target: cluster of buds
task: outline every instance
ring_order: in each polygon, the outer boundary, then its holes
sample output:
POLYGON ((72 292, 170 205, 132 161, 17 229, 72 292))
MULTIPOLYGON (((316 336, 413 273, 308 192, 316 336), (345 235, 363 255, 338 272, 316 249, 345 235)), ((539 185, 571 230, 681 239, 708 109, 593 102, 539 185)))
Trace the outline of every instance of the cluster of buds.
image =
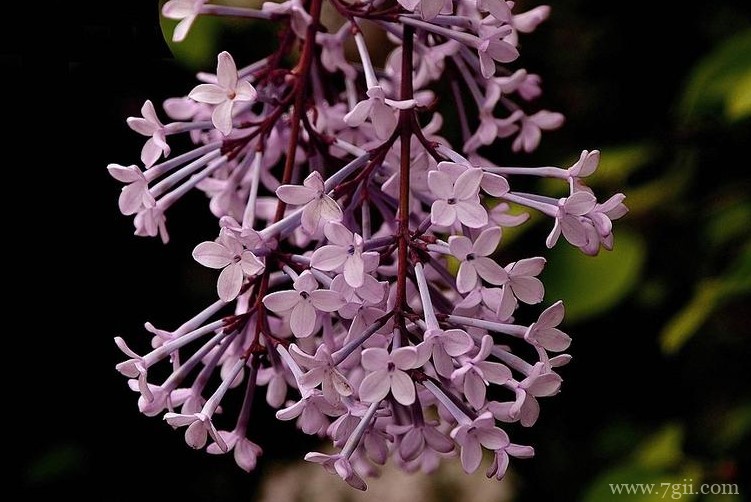
POLYGON ((119 202, 123 215, 135 215, 136 235, 167 237, 166 212, 191 189, 203 191, 219 224, 218 237, 195 246, 194 260, 218 272, 217 300, 172 332, 146 324, 154 350, 139 356, 118 337, 116 343, 129 359, 116 366, 139 396, 139 410, 184 430, 187 445, 216 454, 232 452, 239 467, 251 471, 262 452, 259 433, 248 434, 256 395, 265 387, 265 400, 280 420, 293 421, 305 433, 331 439, 335 451, 305 455, 359 490, 390 459, 406 471, 434 471, 442 458, 458 455, 466 473, 479 469, 485 449, 492 457, 487 476, 502 479, 511 457, 532 457, 534 448, 512 442, 502 425, 517 422, 528 428, 539 418, 539 398, 557 394, 562 381, 556 370, 568 362, 569 336, 558 328, 565 312, 561 302, 553 303, 529 326, 515 321, 517 307, 543 301, 542 256, 499 265, 493 258, 506 227, 521 225, 529 217, 524 208, 552 217, 548 248, 561 236, 588 255, 613 246, 612 221, 626 213, 622 193, 600 203, 583 181, 598 168, 599 151, 584 151, 572 167, 498 167, 478 153, 499 138, 509 138, 514 152, 535 150, 543 131, 560 127, 563 115, 545 110, 527 113, 524 108, 540 94, 541 78, 522 69, 511 71, 500 64, 517 60, 519 35, 533 31, 550 13, 545 5, 520 14, 512 11, 513 2, 501 0, 329 0, 337 19, 324 26, 321 0, 266 2, 258 9, 210 4, 203 0, 169 0, 162 9, 165 17, 180 20, 173 37, 182 40, 198 15, 228 15, 279 23, 279 45, 272 54, 238 69, 230 53, 219 53, 216 74, 199 74, 200 83, 185 96, 167 99, 162 109, 171 120, 163 122, 150 101, 127 124, 147 139, 140 156, 144 167, 110 164, 109 173, 124 185, 119 202), (436 111, 438 85, 452 96, 463 144, 458 148, 441 136, 442 118, 436 111), (556 178, 567 186, 568 196, 559 198, 513 190, 512 181, 525 176, 556 178), (383 32, 394 47, 381 68, 374 68, 363 27, 383 32), (195 147, 176 156, 170 151, 169 136, 187 133, 195 147), (243 400, 237 417, 220 414, 222 402, 233 393, 243 400), (152 366, 172 368, 166 379, 154 380, 152 366), (352 38, 358 58, 346 59, 344 44, 352 38))

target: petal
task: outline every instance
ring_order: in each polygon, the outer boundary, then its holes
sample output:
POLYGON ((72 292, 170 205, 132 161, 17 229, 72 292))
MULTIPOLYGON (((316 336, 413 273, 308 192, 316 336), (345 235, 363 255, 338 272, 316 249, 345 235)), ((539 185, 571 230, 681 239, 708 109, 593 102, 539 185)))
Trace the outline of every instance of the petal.
POLYGON ((455 357, 467 353, 474 345, 472 338, 465 331, 458 329, 451 329, 445 331, 441 337, 441 344, 446 352, 451 356, 455 357))
POLYGON ((142 118, 136 117, 128 117, 126 121, 129 127, 134 131, 142 135, 147 136, 151 136, 157 128, 156 125, 142 118))
POLYGON ((491 259, 484 256, 479 256, 473 261, 474 267, 478 275, 488 282, 495 285, 501 285, 508 281, 508 275, 505 269, 503 268, 497 263, 491 259))
POLYGON ((141 154, 141 160, 147 169, 152 166, 158 159, 164 150, 156 144, 158 143, 153 138, 149 138, 145 143, 142 149, 141 154))
POLYGON ((262 450, 259 446, 244 438, 240 438, 234 447, 234 458, 239 467, 248 472, 252 471, 255 467, 257 462, 257 457, 262 454, 262 450))
POLYGON ((493 17, 500 21, 510 22, 512 19, 511 9, 505 1, 501 0, 478 0, 477 5, 479 9, 489 12, 493 17))
POLYGON ((495 74, 496 70, 496 63, 485 51, 479 50, 478 53, 480 64, 481 72, 484 78, 489 79, 495 74))
POLYGON ((332 312, 344 306, 346 302, 339 292, 328 290, 314 290, 310 295, 311 302, 317 310, 327 312, 332 312))
POLYGON ((207 441, 208 432, 205 424, 201 420, 197 420, 189 426, 185 432, 185 442, 191 447, 195 449, 200 449, 204 447, 207 441))
POLYGON ((441 344, 436 344, 433 348, 432 354, 433 364, 438 374, 446 378, 450 377, 454 369, 454 366, 451 358, 447 352, 441 344))
POLYGON ((369 403, 379 402, 387 396, 390 390, 390 380, 386 371, 384 370, 380 370, 369 374, 364 378, 359 387, 359 395, 361 400, 369 403))
POLYGON ((299 292, 310 292, 318 289, 319 284, 313 275, 310 271, 303 271, 295 280, 293 284, 294 289, 299 292))
POLYGON ((218 104, 227 101, 227 94, 225 90, 215 84, 201 84, 197 86, 190 92, 188 97, 198 102, 209 104, 218 104))
POLYGON ((456 280, 457 289, 459 293, 466 293, 474 289, 477 284, 477 272, 473 264, 463 260, 459 268, 456 280))
POLYGON ((392 351, 391 356, 391 360, 393 361, 397 368, 404 370, 414 368, 417 360, 417 350, 413 347, 401 347, 392 351))
POLYGON ((229 134, 233 128, 232 119, 232 112, 233 102, 228 100, 219 103, 215 108, 212 114, 212 124, 225 136, 229 134))
POLYGON ((309 235, 314 235, 318 230, 321 220, 320 205, 317 200, 304 206, 301 218, 301 225, 304 231, 309 235))
POLYGON ((465 261, 468 254, 472 253, 473 249, 472 243, 470 239, 464 236, 450 236, 448 242, 450 251, 453 256, 461 261, 465 261))
POLYGON ((537 277, 518 277, 511 280, 511 288, 515 296, 521 301, 530 305, 540 303, 544 297, 544 285, 537 277))
POLYGON ((453 184, 449 175, 440 171, 430 171, 428 174, 428 186, 431 192, 439 199, 451 199, 454 195, 453 184))
POLYGON ((224 268, 232 262, 234 257, 230 251, 224 246, 216 242, 208 241, 201 243, 194 248, 192 255, 195 260, 202 265, 210 268, 217 269, 224 268))
POLYGON ((431 448, 441 453, 450 453, 454 448, 454 442, 444 434, 432 427, 426 426, 423 429, 424 436, 427 443, 431 448))
POLYGON ((306 204, 314 199, 317 195, 317 191, 314 190, 305 186, 293 185, 281 185, 276 190, 277 197, 287 204, 300 205, 306 204))
POLYGON ((478 409, 482 408, 485 404, 486 388, 485 383, 475 371, 469 370, 464 377, 464 384, 463 388, 468 402, 473 408, 478 409))
POLYGON ((343 216, 342 211, 338 204, 332 198, 327 195, 323 195, 323 196, 320 200, 319 205, 320 217, 325 221, 334 221, 341 220, 343 216))
POLYGON ((136 165, 123 166, 116 164, 110 164, 106 167, 109 173, 115 179, 124 183, 132 183, 144 179, 144 175, 136 165))
POLYGON ((523 276, 536 276, 540 274, 543 269, 546 262, 545 258, 541 257, 535 257, 531 258, 523 259, 516 262, 509 268, 507 267, 509 273, 512 278, 523 276))
POLYGON ((309 174, 303 182, 303 185, 308 188, 313 190, 316 194, 319 193, 323 193, 325 190, 324 182, 321 175, 318 171, 314 171, 310 174, 309 174))
POLYGON ((387 368, 388 365, 391 360, 387 350, 379 347, 371 347, 363 350, 361 356, 361 361, 363 368, 370 371, 374 371, 387 368))
POLYGON ((395 370, 391 376, 391 391, 396 401, 403 405, 408 406, 415 402, 415 397, 416 393, 414 383, 406 372, 399 370, 395 370))
POLYGON ((480 228, 486 225, 488 221, 488 217, 487 212, 483 206, 479 203, 479 199, 474 201, 461 201, 455 205, 457 217, 462 223, 471 228, 480 228))
POLYGON ((349 246, 353 244, 354 236, 350 230, 340 222, 328 222, 324 229, 324 233, 329 242, 342 246, 349 246))
POLYGON ((358 102, 352 110, 343 117, 343 121, 350 127, 356 127, 362 125, 368 117, 373 104, 373 100, 368 99, 363 101, 358 102))
POLYGON ((311 257, 311 266, 319 270, 326 271, 336 270, 343 265, 349 256, 346 250, 342 247, 338 245, 327 245, 317 249, 316 249, 311 257))
POLYGON ((299 301, 293 308, 290 317, 290 327, 294 335, 300 338, 307 337, 314 333, 316 322, 316 311, 310 302, 306 301, 299 301))
POLYGON ((554 395, 559 391, 562 381, 561 377, 555 373, 547 373, 536 377, 527 388, 527 391, 532 395, 538 397, 542 397, 554 395))
POLYGON ((238 263, 233 263, 224 268, 220 274, 217 284, 217 291, 219 296, 223 301, 228 302, 234 300, 237 296, 242 288, 243 276, 242 266, 238 263))
POLYGON ((488 256, 495 252, 501 238, 501 231, 500 227, 493 226, 485 230, 478 236, 473 245, 473 249, 474 253, 480 256, 488 256))
POLYGON ((458 199, 463 200, 472 199, 477 196, 481 182, 483 178, 483 171, 478 168, 473 168, 465 171, 458 177, 454 185, 453 195, 458 199))
POLYGON ((545 110, 542 110, 528 117, 532 121, 541 129, 546 130, 550 130, 558 128, 562 126, 566 118, 562 114, 545 110))
POLYGON ((302 300, 298 292, 294 291, 281 291, 272 293, 266 295, 263 300, 263 304, 270 310, 277 313, 286 311, 291 309, 302 300))
POLYGON ((169 412, 164 415, 164 419, 167 423, 173 427, 180 427, 188 425, 195 422, 199 419, 193 414, 188 415, 169 412))
POLYGON ((502 430, 496 427, 491 428, 476 428, 476 435, 480 443, 487 448, 491 450, 497 450, 506 447, 509 443, 508 435, 502 430))
POLYGON ((225 89, 230 90, 235 90, 237 83, 237 70, 236 65, 231 55, 228 52, 224 51, 218 55, 217 74, 217 80, 219 85, 225 89))
POLYGON ((563 320, 565 313, 565 309, 562 301, 559 300, 541 313, 536 323, 538 326, 547 328, 558 326, 563 320))
POLYGON ((235 89, 235 101, 254 101, 257 97, 257 92, 253 86, 249 82, 245 81, 240 81, 235 89))
POLYGON ((129 215, 137 213, 142 209, 143 205, 144 185, 138 181, 122 188, 118 201, 118 208, 123 215, 129 215))
POLYGON ((507 63, 513 61, 519 57, 519 53, 516 47, 505 41, 497 39, 490 39, 488 45, 484 52, 494 60, 503 63, 507 63))
POLYGON ((570 346, 571 338, 562 331, 556 328, 549 328, 537 331, 535 338, 542 347, 549 351, 556 352, 560 352, 565 350, 570 346))
POLYGON ((447 227, 453 225, 456 220, 457 213, 454 205, 450 205, 444 200, 437 200, 432 204, 431 211, 431 222, 436 225, 447 227))
POLYGON ((354 288, 358 288, 362 286, 364 281, 364 264, 361 254, 355 253, 347 258, 344 264, 343 274, 347 283, 354 288))
POLYGON ((195 15, 185 17, 178 23, 173 32, 172 41, 175 42, 182 42, 186 37, 196 17, 195 15))
POLYGON ((445 0, 422 0, 420 3, 420 9, 422 17, 426 20, 430 20, 436 17, 440 12, 445 4, 445 0))
POLYGON ((258 274, 264 268, 264 264, 251 252, 246 250, 241 253, 241 259, 240 264, 245 275, 250 276, 254 276, 258 274))
POLYGON ((585 191, 576 191, 566 199, 564 203, 564 209, 567 214, 578 215, 583 215, 591 211, 596 205, 597 201, 594 195, 585 191))
POLYGON ((380 139, 384 140, 388 138, 394 130, 397 124, 397 120, 395 112, 388 106, 379 101, 377 101, 373 106, 371 110, 372 117, 370 117, 375 128, 376 134, 380 139))
POLYGON ((506 383, 512 376, 510 369, 503 364, 486 361, 477 362, 477 367, 481 370, 484 378, 490 382, 499 385, 506 383))
POLYGON ((414 460, 423 451, 425 444, 425 440, 421 428, 414 427, 408 430, 401 439, 399 446, 399 454, 402 459, 406 461, 414 460))
POLYGON ((472 435, 468 435, 462 445, 460 457, 463 469, 466 473, 470 474, 477 470, 481 463, 482 457, 482 450, 479 441, 472 435))

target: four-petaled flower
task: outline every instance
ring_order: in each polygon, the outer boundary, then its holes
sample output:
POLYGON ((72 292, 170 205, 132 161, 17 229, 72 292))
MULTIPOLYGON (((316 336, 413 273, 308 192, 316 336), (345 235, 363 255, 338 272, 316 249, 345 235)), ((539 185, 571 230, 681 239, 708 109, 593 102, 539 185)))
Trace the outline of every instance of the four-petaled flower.
POLYGON ((200 13, 203 6, 207 0, 169 0, 162 8, 162 14, 167 18, 179 21, 173 33, 172 41, 176 42, 180 42, 184 40, 189 30, 196 18, 200 13))
POLYGON ((413 347, 401 347, 394 350, 390 353, 385 349, 378 347, 364 349, 361 356, 363 368, 370 372, 362 381, 359 388, 360 400, 373 403, 383 400, 391 392, 396 401, 404 405, 411 405, 415 400, 415 386, 410 376, 404 371, 416 367, 417 357, 417 350, 413 347))
POLYGON ((310 452, 305 455, 305 460, 315 463, 322 464, 327 471, 333 474, 336 474, 351 486, 359 490, 366 490, 367 486, 363 479, 356 473, 352 467, 350 460, 341 454, 330 455, 317 452, 310 452))
POLYGON ((557 327, 562 321, 564 316, 564 307, 562 301, 558 301, 543 311, 536 322, 531 324, 524 335, 526 340, 533 342, 552 352, 560 352, 567 349, 571 343, 571 338, 557 327))
POLYGON ((453 371, 451 378, 453 383, 458 387, 462 387, 470 405, 477 409, 482 408, 485 403, 486 391, 486 386, 490 383, 501 385, 507 382, 512 377, 510 369, 501 363, 486 361, 492 350, 493 346, 493 339, 489 334, 482 338, 480 349, 476 355, 470 359, 465 360, 460 368, 453 371))
POLYGON ((238 73, 234 60, 228 52, 224 51, 218 55, 217 76, 217 83, 200 84, 190 92, 189 97, 198 102, 216 105, 212 114, 212 123, 223 135, 228 135, 232 129, 233 107, 236 102, 250 102, 256 99, 257 93, 253 86, 247 81, 238 81, 238 73))
POLYGON ((494 418, 490 412, 485 412, 470 423, 461 424, 451 431, 451 436, 461 447, 460 459, 465 472, 471 473, 477 470, 482 460, 482 446, 490 450, 495 451, 504 448, 510 443, 507 434, 502 430, 496 427, 494 418))
POLYGON ((151 208, 155 206, 156 202, 154 198, 149 191, 148 182, 141 170, 136 165, 124 166, 116 164, 108 164, 108 171, 113 178, 126 184, 122 189, 118 202, 121 213, 125 215, 129 215, 134 214, 144 208, 151 208))
POLYGON ((168 423, 175 428, 179 427, 188 426, 185 433, 185 440, 188 445, 195 449, 200 449, 204 447, 209 435, 216 443, 218 448, 223 452, 228 451, 228 447, 224 440, 214 426, 211 420, 211 416, 201 412, 190 414, 181 414, 169 412, 165 414, 164 419, 168 423))
POLYGON ((457 276, 457 290, 461 293, 469 292, 477 286, 478 276, 490 283, 496 285, 503 285, 508 279, 508 273, 495 261, 488 257, 496 250, 501 238, 501 229, 497 227, 490 227, 482 232, 473 243, 470 239, 464 236, 450 236, 449 241, 449 247, 451 254, 461 262, 457 276))
POLYGON ((595 196, 586 191, 576 191, 568 197, 559 199, 554 226, 546 240, 546 244, 548 248, 552 248, 556 243, 562 232, 566 240, 574 246, 581 247, 587 245, 587 228, 583 223, 581 217, 594 209, 597 203, 595 196))
POLYGON ((150 167, 156 162, 160 155, 169 156, 171 150, 166 141, 165 127, 161 122, 158 117, 151 101, 147 100, 144 104, 141 109, 142 118, 138 117, 127 117, 127 123, 131 129, 142 135, 149 137, 142 149, 141 156, 141 160, 146 168, 150 167))
POLYGON ((368 89, 367 93, 368 99, 358 102, 351 111, 344 116, 344 122, 351 127, 356 127, 362 124, 369 116, 375 129, 376 135, 381 139, 386 139, 390 136, 397 124, 395 109, 406 109, 413 108, 416 104, 415 100, 411 100, 399 101, 386 98, 384 90, 379 86, 375 86, 368 89))
POLYGON ((331 244, 323 246, 315 250, 310 261, 312 267, 322 271, 342 271, 346 282, 355 289, 361 287, 364 283, 365 260, 378 260, 378 252, 363 252, 363 240, 361 236, 352 232, 340 222, 327 222, 324 228, 324 234, 331 244))
POLYGON ((255 276, 263 270, 264 264, 250 251, 245 249, 241 243, 227 232, 221 232, 217 241, 207 241, 197 245, 193 252, 194 259, 204 266, 215 269, 222 269, 217 282, 217 291, 220 298, 225 301, 230 301, 237 297, 241 290, 244 278, 255 276))
POLYGON ((317 315, 315 311, 332 312, 342 307, 346 303, 339 292, 334 291, 318 289, 319 284, 310 271, 305 271, 297 277, 293 284, 294 291, 279 291, 266 295, 262 302, 270 310, 277 313, 290 311, 290 327, 294 335, 301 338, 310 336, 315 330, 317 315))
POLYGON ((341 397, 351 396, 353 392, 352 388, 344 375, 335 367, 330 353, 328 349, 325 345, 320 345, 313 357, 299 349, 294 343, 289 348, 290 353, 295 360, 302 366, 308 369, 306 373, 302 375, 299 382, 301 386, 312 389, 320 385, 325 399, 333 404, 338 404, 341 397))
POLYGON ((436 198, 431 207, 431 223, 442 226, 451 226, 457 221, 471 228, 480 228, 486 225, 488 220, 487 212, 481 204, 479 196, 479 190, 483 177, 483 170, 478 168, 469 168, 453 180, 451 175, 442 171, 431 171, 428 176, 428 185, 431 191, 436 198))
POLYGON ((340 221, 342 217, 342 211, 338 204, 325 192, 324 182, 319 172, 314 171, 303 181, 303 185, 282 185, 276 189, 277 196, 286 203, 296 205, 304 205, 301 221, 303 229, 310 234, 316 233, 322 221, 340 221))

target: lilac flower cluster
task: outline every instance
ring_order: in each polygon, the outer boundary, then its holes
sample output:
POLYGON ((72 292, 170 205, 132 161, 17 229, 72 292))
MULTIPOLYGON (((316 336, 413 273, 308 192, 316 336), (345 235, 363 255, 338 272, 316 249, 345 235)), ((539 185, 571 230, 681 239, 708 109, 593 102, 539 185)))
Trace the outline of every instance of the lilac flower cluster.
POLYGON ((535 150, 542 132, 560 127, 563 116, 544 110, 528 114, 524 106, 540 94, 540 76, 498 65, 517 60, 519 35, 533 31, 549 14, 548 6, 514 14, 513 2, 500 0, 398 0, 328 1, 339 16, 330 30, 322 22, 322 0, 288 0, 254 9, 210 4, 203 0, 169 0, 162 9, 165 17, 180 20, 173 38, 183 39, 198 15, 230 15, 276 22, 280 26, 279 46, 271 55, 238 69, 230 53, 219 53, 216 74, 199 74, 200 83, 186 96, 166 100, 163 110, 170 119, 164 124, 149 100, 128 125, 147 139, 140 156, 144 167, 110 164, 109 173, 124 185, 119 202, 123 215, 135 215, 136 235, 160 236, 167 243, 166 211, 193 188, 204 192, 220 225, 217 238, 196 245, 192 256, 202 265, 218 271, 217 300, 172 332, 146 324, 154 349, 141 356, 115 338, 128 359, 116 366, 139 395, 138 408, 148 416, 162 415, 173 428, 184 428, 186 443, 214 454, 232 452, 239 467, 251 471, 263 449, 247 436, 256 395, 262 387, 279 420, 294 421, 304 433, 330 438, 337 453, 308 452, 307 456, 358 489, 390 458, 406 471, 435 469, 442 458, 459 454, 465 472, 478 470, 485 449, 492 457, 487 476, 502 479, 511 457, 532 457, 533 447, 513 443, 499 423, 535 424, 539 413, 538 398, 557 394, 562 381, 556 370, 568 362, 569 336, 557 328, 565 315, 561 301, 553 304, 528 326, 515 321, 519 303, 534 305, 543 301, 542 256, 500 265, 492 257, 502 240, 503 228, 521 225, 529 215, 510 213, 511 205, 535 210, 554 219, 547 244, 551 248, 561 236, 588 255, 613 246, 612 221, 626 213, 622 193, 600 203, 583 182, 598 167, 599 151, 585 151, 572 167, 497 167, 477 152, 499 138, 511 138, 513 151, 535 150), (459 149, 441 136, 442 118, 435 110, 435 84, 440 81, 452 90, 463 143, 459 149), (569 195, 559 198, 512 190, 510 182, 521 176, 556 178, 567 184, 569 195), (394 46, 382 69, 374 67, 362 27, 384 31, 394 46), (233 393, 244 397, 237 419, 219 415, 224 398, 233 393), (187 132, 195 147, 173 156, 168 136, 187 132), (172 367, 167 379, 155 381, 149 371, 155 366, 172 367), (353 38, 358 60, 346 59, 344 45, 353 38))

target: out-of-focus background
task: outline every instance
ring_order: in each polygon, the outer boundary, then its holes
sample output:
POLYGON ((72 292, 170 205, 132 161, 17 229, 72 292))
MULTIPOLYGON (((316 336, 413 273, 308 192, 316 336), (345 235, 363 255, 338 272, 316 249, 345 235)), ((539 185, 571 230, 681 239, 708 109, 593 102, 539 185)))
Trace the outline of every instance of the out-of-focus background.
MULTIPOLYGON (((611 495, 609 483, 636 483, 739 484, 740 496, 703 496, 669 492, 663 498, 714 502, 751 500, 751 376, 751 175, 751 4, 746 0, 635 2, 564 0, 552 2, 553 16, 534 34, 523 38, 521 65, 543 76, 544 96, 536 105, 565 113, 566 127, 543 137, 542 147, 530 156, 510 156, 504 142, 487 155, 509 165, 568 165, 583 148, 603 150, 602 164, 592 183, 600 195, 625 191, 631 212, 616 224, 616 250, 590 259, 562 242, 551 252, 544 276, 547 304, 563 297, 567 306, 566 331, 573 335, 572 363, 563 370, 563 393, 544 402, 540 421, 530 430, 511 429, 513 439, 535 445, 536 458, 515 462, 504 483, 457 474, 457 461, 430 478, 386 472, 384 482, 372 481, 371 501, 558 501, 657 500, 657 495, 611 495)), ((138 415, 135 396, 113 368, 120 357, 111 339, 118 334, 140 337, 144 320, 172 328, 213 298, 213 273, 192 262, 190 252, 196 243, 216 235, 216 223, 200 193, 192 194, 170 212, 171 244, 132 236, 132 222, 117 212, 118 184, 106 173, 107 162, 126 164, 137 161, 143 140, 124 124, 148 97, 155 102, 190 91, 196 69, 213 70, 216 51, 230 48, 240 65, 275 46, 274 31, 245 22, 226 25, 200 20, 187 45, 172 52, 162 36, 157 1, 76 3, 69 33, 69 109, 73 141, 70 157, 84 187, 91 225, 81 227, 81 279, 95 298, 77 302, 64 333, 73 359, 60 357, 60 392, 39 391, 46 408, 56 411, 33 436, 22 460, 21 483, 30 494, 61 494, 70 490, 86 499, 106 501, 157 500, 364 501, 319 469, 300 468, 302 454, 318 445, 258 405, 250 433, 265 449, 258 470, 246 475, 227 458, 191 451, 165 423, 138 415)), ((509 233, 500 261, 543 253, 548 222, 540 220, 523 233, 509 233)), ((522 9, 536 5, 522 0, 522 9)))

